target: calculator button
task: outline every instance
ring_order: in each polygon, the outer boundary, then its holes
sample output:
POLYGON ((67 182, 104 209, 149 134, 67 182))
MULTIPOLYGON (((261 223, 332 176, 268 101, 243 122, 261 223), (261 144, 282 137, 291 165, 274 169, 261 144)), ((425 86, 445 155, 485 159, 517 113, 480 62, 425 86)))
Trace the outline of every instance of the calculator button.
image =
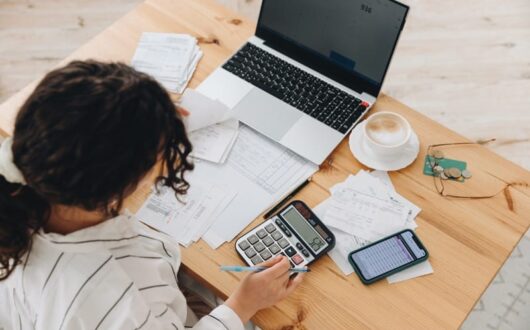
POLYGON ((296 265, 298 265, 304 261, 304 260, 299 254, 295 254, 297 255, 294 255, 291 259, 292 262, 296 265))
POLYGON ((259 238, 265 238, 263 237, 267 236, 267 234, 265 230, 263 229, 261 229, 256 232, 258 233, 256 233, 259 238))
POLYGON ((275 231, 276 229, 276 227, 272 224, 268 224, 265 228, 268 233, 271 233, 275 231))
POLYGON ((279 227, 282 229, 286 236, 291 237, 292 235, 290 231, 287 227, 282 225, 282 226, 279 227))
POLYGON ((288 246, 289 244, 289 242, 284 238, 283 238, 279 240, 278 243, 282 249, 283 248, 284 248, 288 246))
POLYGON ((251 262, 255 265, 260 263, 263 262, 263 261, 260 256, 256 255, 255 257, 251 258, 251 262))
POLYGON ((253 245, 254 248, 258 253, 264 250, 265 248, 265 247, 262 242, 259 242, 253 245))
POLYGON ((259 255, 264 259, 262 260, 268 260, 272 256, 271 252, 268 251, 268 250, 266 250, 264 251, 259 255))
POLYGON ((268 237, 265 237, 262 241, 267 247, 274 243, 274 241, 271 236, 266 236, 268 237))
POLYGON ((287 255, 287 256, 291 257, 296 254, 296 250, 291 246, 288 247, 284 250, 287 255))
POLYGON ((278 254, 276 253, 280 252, 281 249, 279 248, 277 244, 275 244, 271 246, 270 245, 269 249, 272 253, 273 254, 278 254))
POLYGON ((310 256, 309 252, 305 249, 303 249, 301 250, 302 254, 306 257, 309 257, 310 256))
POLYGON ((274 237, 274 241, 275 239, 276 241, 282 238, 284 236, 278 231, 273 232, 271 235, 273 239, 274 237))
POLYGON ((252 248, 250 248, 245 251, 245 255, 249 258, 251 258, 255 256, 256 255, 256 251, 252 248))
POLYGON ((296 245, 297 248, 301 250, 302 248, 303 250, 303 247, 301 243, 299 242, 297 242, 296 245))
POLYGON ((281 220, 277 218, 275 221, 276 224, 280 226, 283 226, 283 224, 281 220))
POLYGON ((250 247, 250 244, 245 240, 241 242, 238 245, 243 251, 250 247))
POLYGON ((258 242, 258 237, 257 239, 256 235, 252 235, 248 237, 248 242, 252 243, 250 244, 256 244, 254 243, 258 242))

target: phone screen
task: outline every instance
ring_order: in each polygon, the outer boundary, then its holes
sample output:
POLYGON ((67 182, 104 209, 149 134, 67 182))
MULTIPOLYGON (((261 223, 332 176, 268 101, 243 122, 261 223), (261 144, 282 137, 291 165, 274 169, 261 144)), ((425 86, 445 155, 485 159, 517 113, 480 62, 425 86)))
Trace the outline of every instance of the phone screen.
POLYGON ((413 262, 426 256, 426 252, 424 248, 420 246, 411 231, 404 231, 374 244, 365 247, 350 255, 352 262, 354 262, 360 272, 362 277, 368 281, 405 265, 413 262))

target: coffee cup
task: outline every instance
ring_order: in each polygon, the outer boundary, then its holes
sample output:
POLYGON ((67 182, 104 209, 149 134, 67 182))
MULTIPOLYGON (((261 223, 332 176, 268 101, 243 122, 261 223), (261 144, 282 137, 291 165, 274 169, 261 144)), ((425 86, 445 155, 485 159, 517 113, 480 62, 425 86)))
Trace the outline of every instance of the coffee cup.
POLYGON ((411 138, 412 133, 412 129, 408 121, 402 116, 393 112, 377 112, 366 119, 363 132, 365 145, 377 156, 386 158, 398 156, 407 146, 411 138))

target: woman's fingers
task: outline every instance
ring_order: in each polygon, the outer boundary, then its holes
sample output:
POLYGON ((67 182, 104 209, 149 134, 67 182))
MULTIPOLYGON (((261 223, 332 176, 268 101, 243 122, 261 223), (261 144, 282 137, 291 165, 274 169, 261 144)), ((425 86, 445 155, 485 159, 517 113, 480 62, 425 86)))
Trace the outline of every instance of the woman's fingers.
POLYGON ((186 117, 190 115, 190 112, 187 110, 179 106, 178 105, 177 110, 180 114, 181 115, 184 117, 186 117))
POLYGON ((289 271, 290 265, 288 259, 284 256, 280 256, 268 261, 258 265, 261 266, 270 267, 263 271, 258 274, 259 276, 268 277, 271 279, 275 279, 285 274, 289 271))
POLYGON ((304 273, 298 273, 294 278, 290 279, 290 280, 287 285, 286 291, 286 295, 290 295, 298 286, 303 280, 306 274, 304 273))

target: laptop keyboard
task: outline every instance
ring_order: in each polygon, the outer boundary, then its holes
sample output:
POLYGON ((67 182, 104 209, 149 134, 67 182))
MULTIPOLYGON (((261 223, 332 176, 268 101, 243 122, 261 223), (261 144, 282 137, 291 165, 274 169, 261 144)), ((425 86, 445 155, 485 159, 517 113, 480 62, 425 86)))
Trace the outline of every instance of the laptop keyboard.
POLYGON ((300 110, 325 124, 342 133, 346 133, 353 124, 364 112, 369 104, 353 96, 348 94, 337 88, 283 60, 251 44, 248 43, 223 65, 224 69, 234 74, 268 93, 300 110))

